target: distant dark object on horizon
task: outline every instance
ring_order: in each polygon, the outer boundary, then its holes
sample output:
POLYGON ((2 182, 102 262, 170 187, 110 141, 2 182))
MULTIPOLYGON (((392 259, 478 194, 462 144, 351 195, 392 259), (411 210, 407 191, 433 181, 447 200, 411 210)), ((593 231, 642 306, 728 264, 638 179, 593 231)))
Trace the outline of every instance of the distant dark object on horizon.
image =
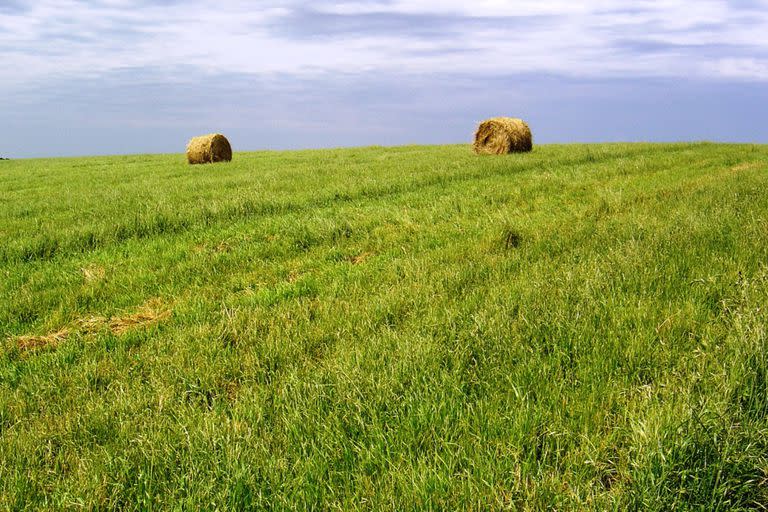
POLYGON ((0 160, 9 160, 11 159, 7 158, 0 157, 0 160))

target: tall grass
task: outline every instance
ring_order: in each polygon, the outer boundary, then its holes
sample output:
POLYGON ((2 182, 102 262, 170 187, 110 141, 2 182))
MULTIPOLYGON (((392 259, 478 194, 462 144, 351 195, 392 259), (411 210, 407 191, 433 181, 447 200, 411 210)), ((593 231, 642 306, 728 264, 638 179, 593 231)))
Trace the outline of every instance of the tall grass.
POLYGON ((178 155, 8 161, 0 165, 0 508, 255 509, 528 509, 747 510, 768 507, 768 382, 765 308, 768 303, 768 147, 703 144, 579 146, 539 146, 532 154, 482 158, 461 147, 415 147, 236 154, 233 163, 188 167, 178 155), (116 332, 109 322, 131 317, 152 299, 173 314, 116 332), (47 335, 67 329, 65 339, 25 349, 19 337, 47 335))

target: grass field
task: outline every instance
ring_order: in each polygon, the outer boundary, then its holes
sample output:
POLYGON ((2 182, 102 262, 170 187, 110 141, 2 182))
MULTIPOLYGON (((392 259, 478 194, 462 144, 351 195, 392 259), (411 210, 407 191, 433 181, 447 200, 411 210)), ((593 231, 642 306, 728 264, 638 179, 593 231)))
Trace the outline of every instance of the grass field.
POLYGON ((81 508, 157 509, 434 510, 765 510, 768 496, 768 146, 702 144, 539 145, 532 154, 477 158, 464 146, 377 148, 291 152, 237 153, 232 163, 189 167, 180 155, 0 161, 0 509, 81 508))

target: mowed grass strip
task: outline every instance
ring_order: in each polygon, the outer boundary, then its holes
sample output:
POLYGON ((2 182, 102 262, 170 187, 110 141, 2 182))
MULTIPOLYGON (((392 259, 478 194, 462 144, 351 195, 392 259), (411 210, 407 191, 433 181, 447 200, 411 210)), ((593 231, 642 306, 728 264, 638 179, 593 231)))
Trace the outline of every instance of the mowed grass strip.
POLYGON ((468 155, 466 147, 390 148, 237 155, 232 164, 190 170, 167 156, 5 162, 0 168, 5 194, 0 234, 13 242, 0 268, 0 322, 4 325, 0 382, 0 507, 211 508, 476 509, 755 509, 768 501, 766 328, 768 147, 682 143, 663 145, 542 146, 529 155, 485 158, 468 155), (78 328, 85 320, 126 316, 154 299, 173 314, 126 332, 78 328), (47 349, 24 350, 17 341, 26 336, 44 336, 66 329, 69 335, 47 349), (166 229, 132 232, 124 227, 152 220, 153 211, 175 212, 166 229), (55 251, 22 257, 42 234, 55 242, 55 251), (39 201, 25 202, 24 190, 35 190, 39 201), (281 207, 248 210, 263 200, 281 207))

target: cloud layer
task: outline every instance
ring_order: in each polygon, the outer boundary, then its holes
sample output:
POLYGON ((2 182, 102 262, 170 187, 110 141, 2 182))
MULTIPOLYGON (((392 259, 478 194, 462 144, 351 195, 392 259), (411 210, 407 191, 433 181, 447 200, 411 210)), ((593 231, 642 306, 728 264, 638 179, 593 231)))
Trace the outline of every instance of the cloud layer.
POLYGON ((54 75, 89 74, 135 67, 196 68, 202 73, 232 72, 266 73, 273 72, 304 73, 316 71, 345 72, 381 71, 510 73, 515 72, 543 72, 585 76, 689 76, 768 80, 768 1, 687 0, 566 2, 480 0, 469 4, 453 0, 370 1, 356 2, 187 2, 165 1, 138 3, 118 0, 91 2, 42 0, 34 2, 5 2, 0 10, 0 43, 6 65, 17 72, 8 82, 17 84, 54 75))
MULTIPOLYGON (((125 151, 141 150, 137 131, 149 128, 176 132, 199 123, 201 130, 213 123, 233 130, 247 114, 253 135, 295 130, 297 146, 377 142, 431 142, 462 140, 466 133, 408 129, 408 125, 429 128, 424 116, 444 127, 473 122, 486 112, 497 113, 500 106, 555 126, 569 125, 561 118, 590 104, 594 113, 602 103, 618 103, 614 117, 634 117, 641 108, 663 115, 658 106, 672 98, 701 112, 733 101, 732 112, 747 98, 757 99, 768 78, 768 0, 552 1, 449 0, 287 1, 180 2, 176 0, 140 1, 8 0, 0 2, 0 52, 5 70, 0 85, 0 112, 16 123, 14 128, 0 128, 0 135, 18 140, 20 133, 34 133, 39 118, 64 133, 91 133, 99 138, 111 126, 131 143, 125 151), (372 115, 378 122, 366 125, 368 137, 353 136, 372 115), (341 130, 341 121, 356 129, 330 137, 341 130), (641 94, 652 103, 642 106, 641 94), (439 134, 439 141, 423 134, 439 134)), ((39 154, 27 140, 16 142, 19 154, 39 154)), ((571 140, 616 138, 592 131, 585 137, 573 132, 571 140)), ((549 130, 544 140, 569 140, 560 130, 549 130)), ((764 133, 739 118, 745 135, 764 133)), ((694 110, 678 112, 682 123, 695 116, 694 110)), ((676 138, 691 138, 703 132, 690 129, 676 138)), ((637 130, 618 130, 621 135, 643 137, 637 130)), ((176 150, 166 145, 148 150, 176 150)))

